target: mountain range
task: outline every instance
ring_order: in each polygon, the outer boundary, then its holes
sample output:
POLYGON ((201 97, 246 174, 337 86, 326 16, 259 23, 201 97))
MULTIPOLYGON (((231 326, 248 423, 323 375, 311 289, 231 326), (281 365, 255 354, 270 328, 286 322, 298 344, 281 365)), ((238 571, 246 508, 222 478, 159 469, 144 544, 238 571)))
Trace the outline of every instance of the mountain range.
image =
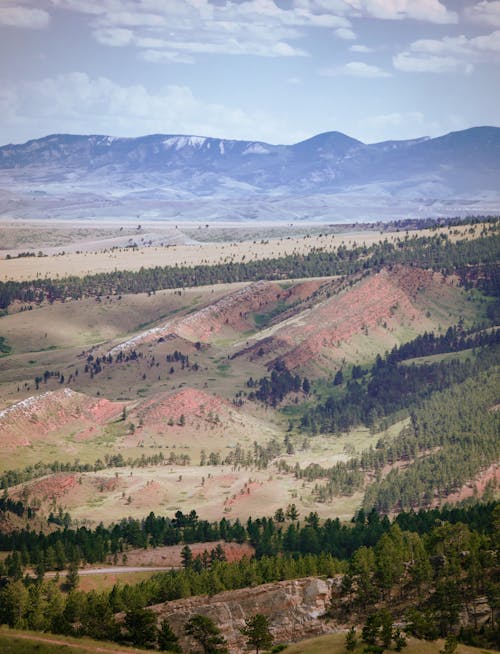
POLYGON ((409 215, 420 216, 494 212, 500 210, 500 127, 476 127, 439 137, 365 144, 340 132, 327 132, 292 145, 272 145, 258 141, 239 141, 196 136, 155 134, 136 138, 55 134, 23 144, 0 146, 0 215, 10 218, 127 218, 185 220, 326 220, 339 223, 343 219, 384 219, 409 215))

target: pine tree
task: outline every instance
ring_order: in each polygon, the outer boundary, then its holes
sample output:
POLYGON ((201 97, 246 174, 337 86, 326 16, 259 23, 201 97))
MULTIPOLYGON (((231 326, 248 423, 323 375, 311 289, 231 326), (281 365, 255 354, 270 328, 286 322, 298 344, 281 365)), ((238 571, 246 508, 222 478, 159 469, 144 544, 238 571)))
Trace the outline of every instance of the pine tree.
POLYGON ((355 648, 357 643, 357 638, 356 631, 354 626, 352 626, 349 630, 346 635, 345 645, 346 649, 348 652, 352 652, 355 648))
POLYGON ((166 651, 170 652, 181 653, 182 649, 179 644, 178 638, 171 628, 167 620, 165 618, 161 623, 160 628, 158 632, 158 646, 161 651, 166 651))
POLYGON ((457 640, 454 635, 450 633, 446 637, 443 649, 439 650, 439 654, 455 654, 457 647, 457 640))
POLYGON ((273 638, 269 628, 270 626, 269 619, 264 615, 259 613, 245 620, 245 627, 239 630, 247 639, 247 645, 255 649, 256 654, 263 648, 268 648, 272 646, 273 638))
POLYGON ((399 629, 395 629, 394 633, 393 634, 393 638, 396 651, 398 652, 402 651, 403 648, 407 646, 407 642, 406 638, 403 633, 399 629))
POLYGON ((124 623, 127 630, 126 638, 134 645, 142 647, 153 648, 157 641, 158 633, 156 625, 156 615, 150 609, 140 608, 130 610, 126 613, 124 623))
POLYGON ((191 548, 187 545, 186 545, 182 548, 181 552, 181 556, 182 564, 184 568, 188 568, 192 566, 193 560, 193 556, 191 548))
POLYGON ((228 654, 228 650, 226 646, 226 642, 219 629, 209 617, 199 614, 195 614, 184 626, 185 633, 193 638, 202 648, 204 654, 228 654))
POLYGON ((68 565, 68 571, 65 582, 66 589, 69 591, 75 590, 78 585, 79 581, 78 568, 78 563, 73 562, 68 565))

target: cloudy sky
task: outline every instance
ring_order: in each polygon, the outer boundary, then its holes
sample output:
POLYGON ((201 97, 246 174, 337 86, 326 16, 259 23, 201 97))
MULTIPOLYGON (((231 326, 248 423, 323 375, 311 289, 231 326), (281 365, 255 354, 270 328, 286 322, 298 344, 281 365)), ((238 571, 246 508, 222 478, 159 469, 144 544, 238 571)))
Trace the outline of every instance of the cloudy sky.
POLYGON ((366 142, 439 134, 476 125, 500 125, 500 0, 0 0, 0 144, 15 143, 57 132, 134 136, 150 133, 197 134, 228 138, 260 139, 273 143, 292 143, 324 131, 339 130, 366 142))

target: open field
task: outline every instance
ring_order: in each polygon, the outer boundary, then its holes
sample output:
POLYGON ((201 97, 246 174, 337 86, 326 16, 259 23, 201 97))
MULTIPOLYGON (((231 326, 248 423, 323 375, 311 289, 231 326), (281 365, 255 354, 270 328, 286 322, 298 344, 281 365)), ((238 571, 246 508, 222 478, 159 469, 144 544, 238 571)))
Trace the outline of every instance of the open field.
MULTIPOLYGON (((298 485, 294 474, 280 474, 272 466, 267 470, 245 469, 233 469, 229 466, 166 466, 136 469, 124 468, 105 470, 95 473, 59 473, 24 485, 29 496, 40 498, 43 508, 48 512, 53 506, 60 506, 67 510, 78 524, 96 525, 101 521, 107 524, 117 521, 126 516, 141 518, 152 510, 159 514, 173 515, 177 509, 187 512, 194 508, 202 519, 217 520, 224 516, 233 520, 237 518, 244 520, 251 516, 272 515, 279 507, 284 509, 291 503, 295 503, 299 512, 305 515, 316 510, 321 516, 349 519, 358 507, 362 497, 361 493, 356 493, 349 497, 337 497, 333 503, 318 503, 312 494, 315 482, 302 482, 298 485)), ((15 498, 18 494, 14 487, 9 494, 15 498)), ((331 460, 332 464, 336 461, 335 456, 331 460)))
MULTIPOLYGON (((257 228, 253 240, 239 240, 237 227, 220 238, 230 237, 230 241, 219 241, 203 242, 203 230, 200 226, 200 242, 187 237, 172 240, 172 227, 167 228, 169 236, 162 239, 155 231, 155 226, 146 225, 135 234, 125 236, 117 242, 109 239, 109 226, 103 231, 103 239, 94 239, 82 243, 78 239, 73 249, 66 246, 52 249, 49 256, 34 256, 8 259, 0 258, 0 281, 15 280, 20 281, 48 277, 55 278, 69 275, 82 276, 119 270, 138 270, 143 267, 209 264, 247 261, 284 256, 291 254, 305 254, 314 250, 334 251, 341 245, 349 247, 372 244, 386 240, 392 242, 404 238, 404 232, 366 231, 355 229, 351 232, 336 234, 325 228, 320 234, 292 235, 269 238, 265 236, 265 228, 257 228), (166 241, 164 245, 143 245, 149 241, 156 243, 166 241), (138 247, 129 247, 135 243, 138 247)), ((475 226, 444 227, 433 230, 413 230, 410 235, 434 235, 440 233, 448 234, 452 240, 475 237, 480 234, 483 226, 479 224, 475 226)), ((41 244, 44 240, 28 246, 26 228, 22 228, 22 237, 12 233, 12 223, 0 223, 0 243, 4 229, 7 233, 7 242, 15 243, 17 238, 21 238, 22 246, 11 250, 4 249, 4 255, 16 257, 18 253, 31 250, 36 253, 43 249, 41 244)), ((58 234, 51 234, 49 226, 46 240, 51 244, 58 234)), ((37 227, 37 233, 44 227, 41 222, 37 227)), ((90 231, 95 236, 94 226, 90 231)))

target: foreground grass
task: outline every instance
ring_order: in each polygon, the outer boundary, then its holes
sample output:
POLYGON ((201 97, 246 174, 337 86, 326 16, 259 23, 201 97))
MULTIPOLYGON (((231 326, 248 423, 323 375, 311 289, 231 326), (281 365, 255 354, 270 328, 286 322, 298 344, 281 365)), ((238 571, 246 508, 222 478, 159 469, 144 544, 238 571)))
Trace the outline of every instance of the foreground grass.
MULTIPOLYGON (((345 643, 345 633, 337 633, 310 639, 292 645, 286 648, 286 654, 346 654, 345 643)), ((440 639, 433 641, 426 641, 409 638, 407 647, 402 650, 403 654, 438 654, 444 648, 444 640, 440 639)), ((482 648, 477 648, 459 644, 457 648, 456 654, 489 654, 493 650, 486 650, 482 648)), ((360 644, 355 650, 353 654, 362 654, 365 645, 360 644)), ((395 650, 386 650, 386 652, 392 652, 395 650)))
POLYGON ((122 646, 118 644, 84 638, 79 639, 47 633, 15 630, 0 626, 0 653, 6 654, 88 654, 97 652, 113 654, 138 654, 144 650, 122 646))

